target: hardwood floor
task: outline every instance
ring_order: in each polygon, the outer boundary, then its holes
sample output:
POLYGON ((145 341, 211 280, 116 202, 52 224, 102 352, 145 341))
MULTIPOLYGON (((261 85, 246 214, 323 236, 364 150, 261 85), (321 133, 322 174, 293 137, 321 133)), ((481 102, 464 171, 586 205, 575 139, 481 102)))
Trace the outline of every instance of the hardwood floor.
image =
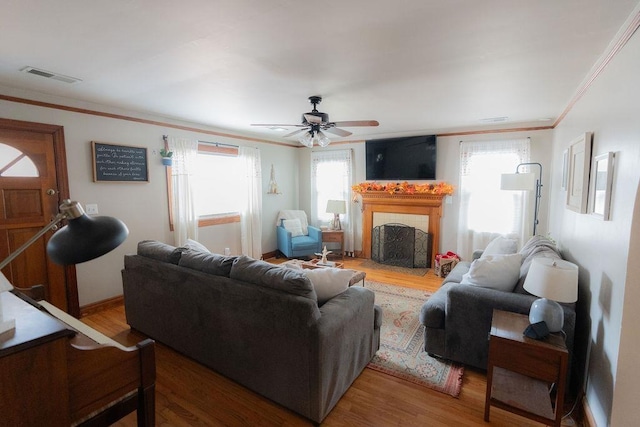
MULTIPOLYGON (((208 369, 161 344, 156 345, 157 376, 156 389, 156 425, 161 426, 312 426, 312 422, 208 369)), ((459 399, 368 369, 364 370, 321 425, 328 426, 486 426, 483 420, 486 378, 484 372, 466 367, 459 399)), ((144 337, 130 330, 126 323, 123 305, 82 318, 85 323, 126 345, 133 345, 144 337)), ((434 291, 438 289, 442 280, 431 271, 424 276, 415 276, 383 270, 362 268, 360 259, 345 259, 345 267, 365 271, 369 280, 434 291)), ((538 426, 542 425, 492 407, 490 426, 538 426)), ((136 426, 136 416, 131 414, 115 425, 122 426, 136 426)), ((272 258, 271 262, 283 262, 272 258)))

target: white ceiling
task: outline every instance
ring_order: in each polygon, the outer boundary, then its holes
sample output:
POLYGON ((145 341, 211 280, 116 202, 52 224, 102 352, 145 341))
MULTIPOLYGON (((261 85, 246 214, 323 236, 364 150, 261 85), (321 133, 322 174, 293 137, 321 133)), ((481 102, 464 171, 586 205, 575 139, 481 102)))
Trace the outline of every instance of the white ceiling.
POLYGON ((318 109, 329 114, 332 121, 371 119, 381 122, 377 128, 345 128, 355 134, 349 140, 391 136, 480 130, 490 126, 480 120, 508 116, 501 127, 550 126, 560 116, 636 6, 638 0, 542 0, 525 2, 509 0, 326 0, 319 2, 296 0, 91 0, 12 0, 3 4, 0 14, 0 85, 69 98, 70 102, 85 101, 187 121, 278 141, 282 135, 270 129, 251 127, 251 123, 300 123, 302 113, 312 110, 307 98, 312 94, 324 97, 318 109), (20 72, 25 65, 79 78, 81 82, 69 84, 20 72))

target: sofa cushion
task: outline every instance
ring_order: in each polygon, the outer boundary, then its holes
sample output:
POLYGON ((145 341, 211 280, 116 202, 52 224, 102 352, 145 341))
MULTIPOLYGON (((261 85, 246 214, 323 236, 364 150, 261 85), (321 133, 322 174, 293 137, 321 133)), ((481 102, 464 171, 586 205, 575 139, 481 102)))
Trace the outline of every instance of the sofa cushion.
POLYGON ((143 240, 138 243, 137 250, 137 254, 142 256, 160 261, 178 265, 182 253, 178 248, 155 240, 143 240))
POLYGON ((318 268, 314 269, 306 269, 302 270, 310 280, 316 293, 319 305, 323 304, 330 299, 348 289, 351 278, 355 274, 354 270, 333 268, 318 268))
POLYGON ((504 291, 511 292, 514 288, 518 280, 521 262, 521 254, 511 254, 494 256, 489 255, 473 261, 468 272, 464 274, 461 283, 504 291))
POLYGON ((233 262, 230 274, 230 278, 270 288, 311 299, 317 302, 317 296, 313 287, 310 281, 302 271, 282 267, 242 255, 237 257, 233 262))
POLYGON ((204 272, 210 274, 220 276, 230 277, 230 273, 235 256, 224 256, 219 254, 215 254, 198 250, 187 250, 183 252, 178 265, 184 267, 204 272))
POLYGON ((515 254, 517 251, 517 241, 514 239, 510 239, 503 236, 498 236, 489 243, 483 252, 481 257, 496 255, 515 254))

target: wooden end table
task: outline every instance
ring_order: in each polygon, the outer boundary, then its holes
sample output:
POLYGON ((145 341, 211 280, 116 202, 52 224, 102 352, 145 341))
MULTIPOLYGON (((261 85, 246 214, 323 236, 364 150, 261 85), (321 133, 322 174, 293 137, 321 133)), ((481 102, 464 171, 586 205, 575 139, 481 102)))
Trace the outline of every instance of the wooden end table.
POLYGON ((489 351, 487 371, 487 383, 484 420, 488 422, 491 405, 548 425, 561 426, 568 361, 568 353, 563 336, 557 334, 551 334, 543 340, 536 340, 525 337, 523 333, 529 323, 528 316, 494 309, 489 342, 489 351), (549 390, 551 384, 555 384, 556 388, 554 403, 549 390))
POLYGON ((330 230, 322 230, 322 243, 327 242, 336 243, 340 243, 340 252, 342 261, 344 261, 344 230, 330 230))

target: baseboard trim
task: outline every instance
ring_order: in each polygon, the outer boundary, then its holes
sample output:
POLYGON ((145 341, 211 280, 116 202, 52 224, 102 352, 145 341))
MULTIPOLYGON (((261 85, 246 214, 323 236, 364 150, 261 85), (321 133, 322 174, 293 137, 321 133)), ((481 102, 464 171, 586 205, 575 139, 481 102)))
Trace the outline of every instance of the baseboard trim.
POLYGON ((124 304, 124 299, 123 295, 122 295, 107 299, 93 303, 80 307, 80 318, 87 316, 124 304))

